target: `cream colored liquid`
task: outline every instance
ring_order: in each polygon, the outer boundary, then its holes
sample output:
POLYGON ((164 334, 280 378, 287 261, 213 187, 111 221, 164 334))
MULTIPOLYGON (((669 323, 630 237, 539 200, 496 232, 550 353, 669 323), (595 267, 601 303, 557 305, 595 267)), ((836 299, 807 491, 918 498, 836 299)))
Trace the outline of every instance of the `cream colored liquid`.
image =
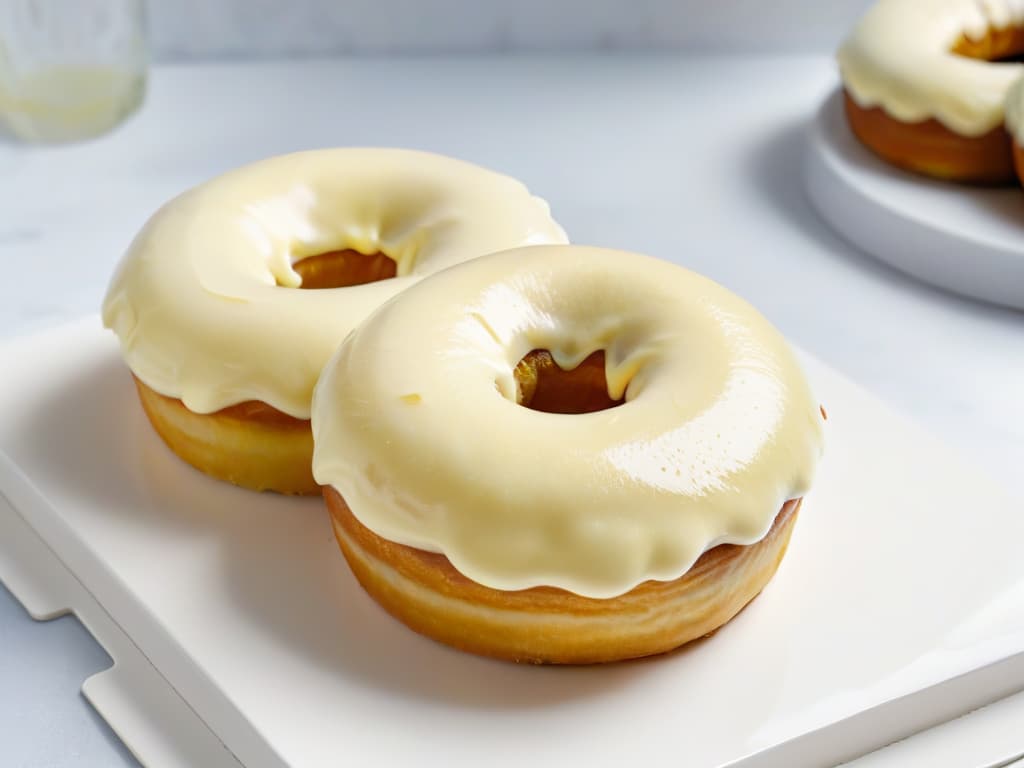
POLYGON ((139 71, 100 67, 54 68, 42 70, 0 83, 0 110, 12 131, 21 138, 32 141, 52 142, 67 141, 99 135, 109 130, 141 103, 144 90, 144 77, 139 71))

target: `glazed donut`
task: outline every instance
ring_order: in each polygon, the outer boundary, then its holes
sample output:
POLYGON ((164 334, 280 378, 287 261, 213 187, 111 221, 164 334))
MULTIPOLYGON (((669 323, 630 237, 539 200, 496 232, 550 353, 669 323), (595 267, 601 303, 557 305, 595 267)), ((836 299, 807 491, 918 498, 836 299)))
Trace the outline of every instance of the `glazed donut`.
POLYGON ((1010 139, 1003 123, 1008 89, 1024 72, 1022 64, 999 61, 1024 53, 1024 3, 1014 0, 881 0, 867 12, 837 53, 844 88, 846 113, 852 131, 863 144, 892 165, 937 178, 969 183, 1002 184, 1013 182, 1014 173, 1010 139))
POLYGON ((345 340, 324 370, 313 398, 314 476, 322 484, 340 547, 360 583, 383 607, 416 631, 468 651, 519 661, 562 663, 605 662, 663 652, 713 632, 760 592, 779 564, 821 451, 823 417, 784 338, 747 303, 703 277, 651 257, 587 247, 537 246, 489 255, 433 276, 382 306, 345 340))
POLYGON ((1011 89, 1007 99, 1006 116, 1006 127, 1011 136, 1013 143, 1013 154, 1015 170, 1020 181, 1024 185, 1024 76, 1011 89))
POLYGON ((124 357, 135 378, 142 405, 154 428, 177 455, 206 473, 248 488, 289 493, 320 493, 311 473, 312 439, 309 423, 312 390, 322 367, 342 339, 375 307, 429 274, 487 253, 524 244, 565 242, 565 234, 550 216, 548 206, 514 179, 462 161, 415 151, 391 149, 330 149, 276 157, 237 169, 183 194, 160 209, 135 238, 113 278, 103 305, 103 322, 118 335, 124 357))

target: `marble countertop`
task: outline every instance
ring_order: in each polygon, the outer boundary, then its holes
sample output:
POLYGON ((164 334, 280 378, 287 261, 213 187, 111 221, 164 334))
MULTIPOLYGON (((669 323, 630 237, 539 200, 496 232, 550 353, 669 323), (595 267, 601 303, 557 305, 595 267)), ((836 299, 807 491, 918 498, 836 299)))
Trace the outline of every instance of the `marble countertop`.
MULTIPOLYGON (((519 177, 546 199, 574 241, 640 251, 672 260, 707 274, 752 301, 793 340, 962 451, 1018 499, 1024 496, 1024 313, 976 303, 928 288, 874 261, 833 235, 808 206, 799 177, 806 123, 837 80, 828 56, 770 57, 607 56, 332 60, 158 67, 152 74, 147 102, 141 112, 115 133, 90 143, 48 148, 0 144, 0 258, 7 279, 0 281, 0 340, 96 311, 117 258, 146 217, 167 198, 221 171, 275 153, 337 145, 409 146, 459 156, 519 177)), ((36 639, 44 634, 3 592, 0 596, 1 679, 22 675, 22 685, 0 685, 0 744, 28 765, 108 765, 127 758, 115 741, 96 735, 97 724, 55 705, 70 692, 43 680, 56 671, 46 659, 61 656, 61 674, 86 676, 103 661, 74 631, 44 655, 36 639)))

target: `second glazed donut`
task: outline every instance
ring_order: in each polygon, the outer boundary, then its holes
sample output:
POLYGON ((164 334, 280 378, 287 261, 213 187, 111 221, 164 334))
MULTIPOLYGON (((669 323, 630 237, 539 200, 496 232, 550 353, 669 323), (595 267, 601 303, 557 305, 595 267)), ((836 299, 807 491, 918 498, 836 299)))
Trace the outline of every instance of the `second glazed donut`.
POLYGON ((747 303, 710 281, 669 263, 633 254, 579 246, 539 246, 485 256, 434 276, 385 304, 348 337, 324 371, 313 398, 314 472, 324 491, 340 546, 357 578, 374 598, 413 629, 460 648, 510 659, 566 663, 608 661, 664 651, 712 631, 737 613, 768 581, 780 561, 821 449, 822 416, 794 357, 779 333, 747 303))

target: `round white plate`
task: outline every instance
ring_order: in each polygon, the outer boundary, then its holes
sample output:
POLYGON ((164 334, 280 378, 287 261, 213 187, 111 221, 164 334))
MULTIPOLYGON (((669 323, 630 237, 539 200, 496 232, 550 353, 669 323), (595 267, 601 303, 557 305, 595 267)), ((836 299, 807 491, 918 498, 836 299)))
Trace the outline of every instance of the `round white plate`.
POLYGON ((844 117, 841 91, 836 91, 824 102, 812 125, 804 177, 811 201, 823 218, 842 236, 869 253, 896 268, 929 283, 957 293, 1024 310, 1024 190, 1017 188, 979 188, 935 181, 900 171, 886 164, 862 146, 851 132, 844 117))

